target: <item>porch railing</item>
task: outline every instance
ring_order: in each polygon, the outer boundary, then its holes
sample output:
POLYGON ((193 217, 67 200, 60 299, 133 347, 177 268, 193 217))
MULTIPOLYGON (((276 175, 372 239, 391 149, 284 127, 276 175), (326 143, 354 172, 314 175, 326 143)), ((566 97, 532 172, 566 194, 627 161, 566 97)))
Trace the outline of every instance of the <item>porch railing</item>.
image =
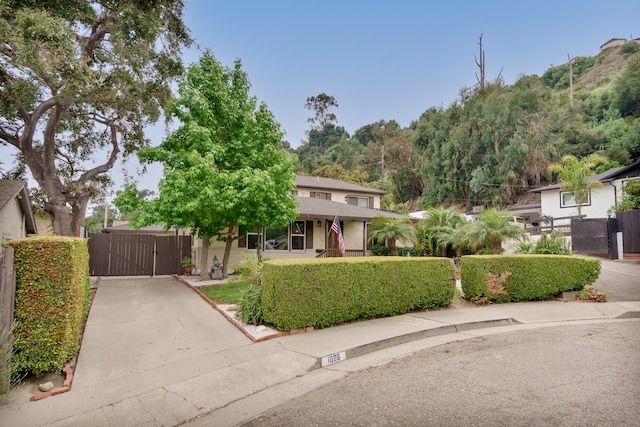
POLYGON ((343 255, 339 249, 327 249, 329 250, 324 250, 317 254, 315 258, 341 257, 360 257, 365 255, 365 251, 361 250, 347 249, 343 255))

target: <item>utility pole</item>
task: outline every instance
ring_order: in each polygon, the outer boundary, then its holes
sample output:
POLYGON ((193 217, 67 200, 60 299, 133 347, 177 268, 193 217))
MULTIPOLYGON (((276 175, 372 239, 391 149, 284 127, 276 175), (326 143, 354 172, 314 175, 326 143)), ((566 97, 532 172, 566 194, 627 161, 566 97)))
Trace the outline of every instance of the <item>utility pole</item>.
POLYGON ((573 79, 572 64, 573 58, 571 58, 569 53, 567 53, 568 59, 569 69, 570 89, 570 101, 572 107, 573 105, 573 79))
POLYGON ((105 204, 104 217, 104 221, 103 228, 107 228, 108 226, 108 212, 109 204, 107 199, 105 196, 105 204))
POLYGON ((479 68, 480 76, 476 75, 481 90, 483 90, 485 86, 485 53, 483 47, 483 41, 482 43, 483 34, 481 33, 479 40, 479 59, 477 56, 475 59, 476 64, 479 68))
POLYGON ((381 156, 381 188, 384 192, 384 147, 385 149, 384 145, 382 145, 381 156))

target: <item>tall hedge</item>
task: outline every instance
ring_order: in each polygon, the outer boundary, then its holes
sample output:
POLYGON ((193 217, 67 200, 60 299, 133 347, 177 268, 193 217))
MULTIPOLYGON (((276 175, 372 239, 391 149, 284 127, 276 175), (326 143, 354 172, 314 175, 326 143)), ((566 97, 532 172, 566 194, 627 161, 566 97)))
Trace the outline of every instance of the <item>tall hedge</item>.
POLYGON ((77 352, 82 324, 88 310, 89 288, 89 258, 86 238, 54 237, 34 237, 8 242, 15 249, 16 295, 14 341, 12 368, 15 373, 43 373, 60 371, 66 362, 73 358, 77 352))
POLYGON ((262 277, 262 301, 264 320, 280 330, 288 330, 311 326, 319 328, 359 319, 396 315, 416 309, 429 309, 449 306, 453 299, 455 287, 455 267, 452 260, 444 258, 367 257, 363 258, 340 258, 293 260, 269 260, 264 263, 262 277))
POLYGON ((562 292, 582 290, 585 286, 594 282, 600 275, 600 259, 563 255, 543 255, 527 254, 525 255, 485 255, 463 256, 460 263, 461 267, 461 283, 465 298, 485 298, 490 301, 503 302, 512 302, 547 299, 562 292))

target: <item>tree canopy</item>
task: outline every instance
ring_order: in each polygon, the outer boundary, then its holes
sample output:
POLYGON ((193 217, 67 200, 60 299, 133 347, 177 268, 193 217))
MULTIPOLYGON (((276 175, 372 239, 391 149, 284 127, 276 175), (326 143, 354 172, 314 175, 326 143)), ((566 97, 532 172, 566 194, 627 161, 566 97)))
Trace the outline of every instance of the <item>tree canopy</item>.
POLYGON ((179 95, 170 108, 169 113, 181 122, 180 127, 174 131, 157 147, 147 147, 138 152, 142 162, 161 162, 164 166, 164 176, 160 183, 158 197, 140 206, 135 188, 129 187, 118 195, 117 206, 125 211, 140 210, 134 221, 135 226, 162 224, 166 227, 190 228, 194 234, 203 239, 203 251, 200 265, 201 277, 205 278, 209 240, 214 237, 226 242, 223 264, 225 277, 232 243, 240 236, 240 230, 284 226, 296 218, 296 201, 291 191, 295 187, 294 158, 281 147, 282 134, 279 125, 266 105, 249 96, 250 83, 238 59, 232 69, 219 63, 210 51, 205 51, 198 62, 189 67, 185 76, 179 83, 179 95))
POLYGON ((182 72, 180 50, 192 42, 182 19, 184 2, 180 0, 160 0, 149 2, 134 0, 113 1, 101 0, 34 1, 10 0, 0 5, 0 132, 0 141, 19 150, 33 177, 45 195, 44 209, 52 218, 54 234, 73 235, 83 221, 88 201, 111 181, 106 174, 114 165, 118 157, 131 154, 148 143, 143 131, 146 125, 156 122, 171 99, 170 82, 182 72))

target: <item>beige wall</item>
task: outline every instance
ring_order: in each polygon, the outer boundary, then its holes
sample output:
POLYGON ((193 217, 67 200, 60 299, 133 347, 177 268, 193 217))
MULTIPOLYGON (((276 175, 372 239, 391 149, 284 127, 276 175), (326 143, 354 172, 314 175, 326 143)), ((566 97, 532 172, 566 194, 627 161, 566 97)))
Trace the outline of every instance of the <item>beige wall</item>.
POLYGON ((0 213, 0 244, 9 240, 24 238, 26 235, 26 231, 25 217, 22 211, 22 209, 17 198, 12 198, 5 206, 0 213))
MULTIPOLYGON (((322 227, 317 226, 318 219, 313 220, 313 248, 302 250, 285 250, 281 251, 277 250, 265 250, 260 252, 264 259, 280 259, 313 258, 319 254, 315 249, 325 250, 326 238, 330 225, 329 221, 321 220, 322 227)), ((366 248, 364 232, 365 223, 362 221, 343 221, 343 234, 345 241, 345 248, 352 250, 362 250, 366 248)), ((230 256, 228 272, 232 272, 235 267, 242 266, 248 257, 253 257, 257 254, 255 249, 239 248, 237 239, 233 244, 230 256)), ((212 239, 209 249, 206 269, 210 270, 213 263, 214 256, 217 256, 219 262, 223 262, 225 243, 212 239)), ((200 265, 202 239, 195 239, 192 249, 192 260, 198 269, 200 265)))
POLYGON ((376 209, 380 209, 380 194, 375 194, 354 192, 350 192, 334 190, 329 190, 325 189, 298 187, 297 192, 298 197, 310 197, 310 193, 313 191, 318 192, 324 192, 331 193, 331 201, 342 203, 346 203, 346 197, 350 196, 373 197, 373 201, 374 205, 372 208, 376 209))

